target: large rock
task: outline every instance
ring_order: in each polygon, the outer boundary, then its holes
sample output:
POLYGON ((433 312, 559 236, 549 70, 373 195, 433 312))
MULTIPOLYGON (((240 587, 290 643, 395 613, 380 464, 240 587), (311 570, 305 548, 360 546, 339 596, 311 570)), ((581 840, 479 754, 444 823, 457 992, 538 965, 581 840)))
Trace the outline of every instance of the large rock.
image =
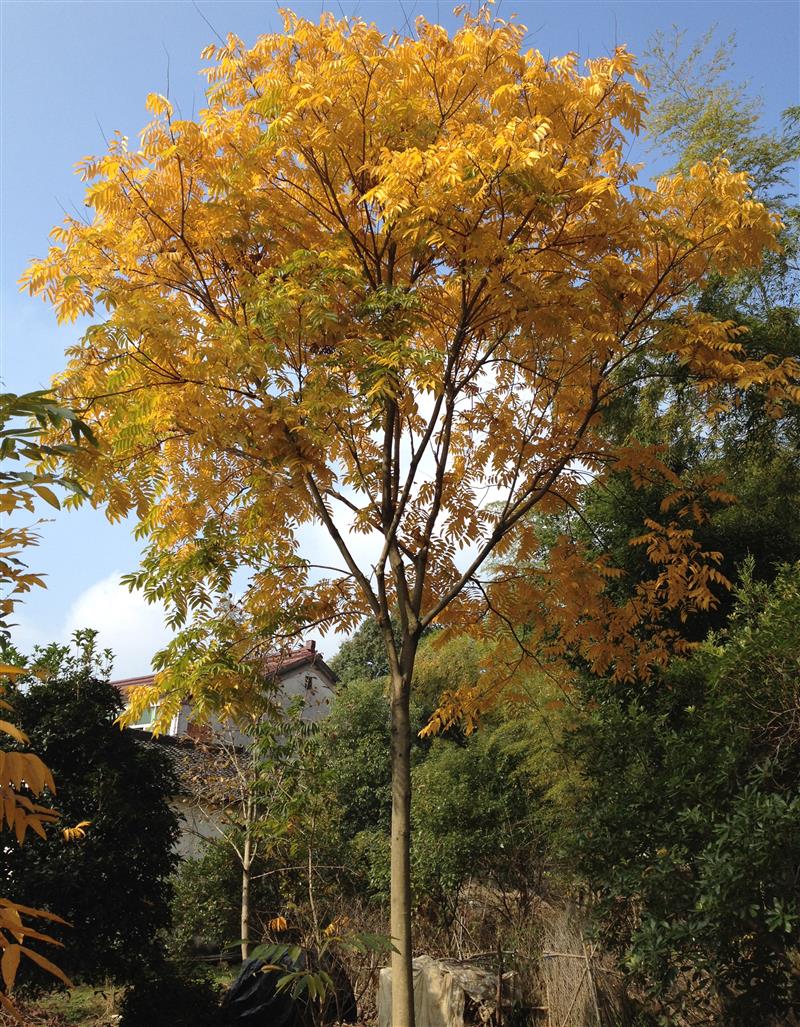
MULTIPOLYGON (((414 998, 416 1027, 464 1027, 465 1023, 486 1023, 497 1020, 497 973, 482 967, 473 961, 459 961, 421 956, 413 960, 414 998)), ((391 1027, 391 968, 383 968, 380 973, 378 991, 378 1027, 391 1027)), ((507 972, 502 977, 502 1004, 504 1008, 513 1005, 515 980, 513 973, 507 972)))

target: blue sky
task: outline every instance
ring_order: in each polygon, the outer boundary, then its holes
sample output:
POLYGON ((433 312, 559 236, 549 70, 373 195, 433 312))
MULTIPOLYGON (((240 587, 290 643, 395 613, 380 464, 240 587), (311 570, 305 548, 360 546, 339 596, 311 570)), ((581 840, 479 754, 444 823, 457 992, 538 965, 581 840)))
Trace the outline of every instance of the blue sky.
MULTIPOLYGON (((134 138, 148 119, 143 104, 148 91, 166 92, 186 117, 202 106, 199 51, 219 34, 234 32, 250 42, 261 32, 279 30, 280 20, 275 3, 160 0, 45 2, 0 0, 1 35, 0 218, 2 225, 0 264, 0 375, 6 390, 23 391, 44 387, 62 365, 64 349, 81 334, 81 326, 57 326, 50 308, 19 293, 15 283, 29 260, 46 249, 48 231, 70 208, 82 206, 82 186, 71 170, 81 157, 104 150, 103 137, 118 129, 134 138)), ((622 43, 641 54, 651 33, 677 25, 691 42, 716 23, 721 37, 735 31, 738 43, 734 76, 763 98, 765 124, 774 124, 785 106, 800 102, 800 5, 794 0, 653 3, 648 0, 621 2, 543 2, 502 0, 495 8, 503 18, 516 13, 529 30, 529 43, 550 56, 576 49, 583 56, 597 56, 622 43)), ((119 573, 135 569, 139 554, 128 524, 109 525, 101 511, 84 510, 57 515, 42 527, 42 545, 31 556, 32 566, 48 574, 48 590, 36 592, 19 612, 17 639, 22 646, 63 638, 75 627, 99 626, 102 641, 118 650, 117 670, 124 675, 146 672, 152 654, 164 638, 162 612, 125 593, 116 585, 119 573)), ((375 20, 383 29, 401 28, 419 15, 453 26, 452 3, 433 0, 390 2, 336 0, 332 3, 290 3, 296 12, 316 19, 322 8, 375 20)), ((329 656, 335 643, 322 646, 329 656)))

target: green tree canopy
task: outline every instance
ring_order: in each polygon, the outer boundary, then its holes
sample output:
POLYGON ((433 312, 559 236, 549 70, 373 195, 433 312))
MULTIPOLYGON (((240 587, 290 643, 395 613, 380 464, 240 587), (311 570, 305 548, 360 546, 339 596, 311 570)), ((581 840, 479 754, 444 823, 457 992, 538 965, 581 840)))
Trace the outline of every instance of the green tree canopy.
POLYGON ((71 928, 62 930, 64 969, 76 979, 99 983, 108 978, 126 982, 133 980, 159 953, 158 931, 167 924, 170 898, 169 878, 177 862, 173 849, 178 835, 178 817, 168 800, 179 791, 174 769, 165 747, 131 731, 121 731, 114 721, 124 706, 119 692, 108 680, 110 654, 97 651, 93 632, 76 632, 73 647, 54 644, 38 650, 23 664, 35 669, 13 700, 20 724, 52 770, 58 786, 57 804, 65 826, 89 820, 84 837, 66 841, 59 832, 51 832, 44 842, 5 852, 4 864, 15 895, 25 904, 38 905, 68 920, 71 928))

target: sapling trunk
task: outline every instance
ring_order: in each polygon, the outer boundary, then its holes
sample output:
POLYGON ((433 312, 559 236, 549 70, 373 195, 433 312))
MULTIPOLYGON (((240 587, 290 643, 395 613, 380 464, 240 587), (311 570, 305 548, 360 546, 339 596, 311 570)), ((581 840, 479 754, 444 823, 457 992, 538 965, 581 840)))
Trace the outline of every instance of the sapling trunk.
MULTIPOLYGON (((252 840, 249 819, 246 827, 242 855, 241 917, 240 921, 241 937, 241 954, 243 962, 249 958, 250 950, 250 888, 251 868, 253 860, 252 855, 252 840)), ((248 814, 251 814, 251 804, 248 799, 248 814)))
POLYGON ((402 674, 393 673, 391 684, 391 756, 392 778, 391 853, 390 929, 393 948, 391 958, 392 986, 391 999, 392 1027, 414 1027, 414 1008, 412 960, 410 865, 410 816, 411 804, 410 755, 411 729, 409 711, 410 679, 402 674))

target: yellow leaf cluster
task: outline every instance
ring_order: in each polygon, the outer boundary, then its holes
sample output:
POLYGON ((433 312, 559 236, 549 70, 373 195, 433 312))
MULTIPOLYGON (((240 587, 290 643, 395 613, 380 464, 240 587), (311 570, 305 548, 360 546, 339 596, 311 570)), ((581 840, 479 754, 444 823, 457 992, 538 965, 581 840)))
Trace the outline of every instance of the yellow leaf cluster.
POLYGON ((9 996, 13 989, 22 955, 71 987, 72 983, 58 967, 38 951, 23 943, 28 939, 58 945, 62 944, 48 934, 30 926, 25 920, 38 919, 64 924, 64 920, 53 914, 32 908, 0 898, 0 949, 2 953, 0 960, 0 971, 2 975, 4 990, 0 992, 0 1006, 16 1019, 23 1021, 9 996))
MULTIPOLYGON (((46 792, 55 794, 55 787, 51 773, 41 760, 34 753, 11 751, 0 751, 0 827, 14 832, 19 844, 23 843, 29 828, 41 837, 45 838, 45 826, 54 822, 59 817, 55 811, 34 801, 39 796, 46 792)), ((22 745, 27 744, 28 738, 15 724, 0 719, 0 731, 22 745)), ((20 670, 8 667, 0 667, 0 675, 21 674, 20 670)), ((11 711, 11 705, 5 700, 0 699, 0 708, 11 711)))
POLYGON ((71 827, 62 828, 62 837, 67 842, 79 840, 85 838, 86 834, 86 828, 90 826, 90 821, 84 820, 71 827))
MULTIPOLYGON (((673 626, 674 615, 683 623, 694 613, 715 608, 719 593, 732 585, 718 569, 721 553, 704 550, 693 535, 693 527, 708 520, 710 506, 728 505, 734 498, 718 488, 718 479, 706 478, 677 488, 662 502, 662 512, 673 515, 667 523, 646 519, 647 531, 629 544, 645 548, 654 575, 638 584, 629 600, 615 603, 606 590, 607 582, 624 574, 604 557, 590 559, 575 542, 563 535, 550 550, 547 566, 535 562, 539 542, 532 528, 524 534, 511 562, 498 564, 493 582, 487 587, 488 614, 472 626, 467 619, 453 619, 454 628, 473 632, 492 641, 479 683, 446 691, 421 735, 430 736, 458 724, 468 734, 478 726, 482 714, 502 697, 507 698, 517 679, 545 673, 551 678, 565 658, 618 682, 646 679, 655 667, 664 667, 672 655, 686 654, 692 647, 673 626)), ((621 463, 629 469, 637 465, 630 452, 621 463)), ((676 477, 664 467, 666 481, 676 477)))

